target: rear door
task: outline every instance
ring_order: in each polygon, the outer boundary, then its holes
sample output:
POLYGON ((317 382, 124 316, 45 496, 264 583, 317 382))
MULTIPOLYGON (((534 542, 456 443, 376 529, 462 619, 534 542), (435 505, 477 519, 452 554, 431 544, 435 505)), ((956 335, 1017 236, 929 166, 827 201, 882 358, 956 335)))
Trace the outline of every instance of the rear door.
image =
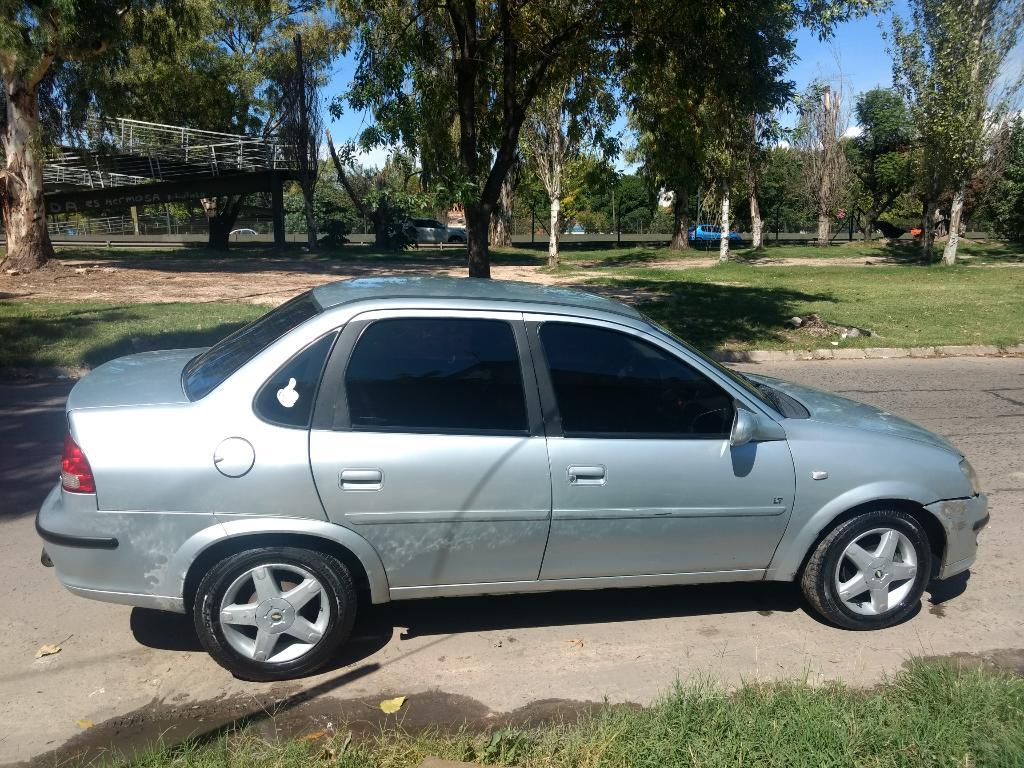
POLYGON ((380 552, 392 589, 471 583, 536 580, 548 531, 551 503, 550 475, 537 390, 531 365, 521 363, 528 346, 521 314, 496 312, 369 312, 347 325, 335 348, 322 385, 310 438, 310 457, 316 485, 329 518, 362 534, 380 552))

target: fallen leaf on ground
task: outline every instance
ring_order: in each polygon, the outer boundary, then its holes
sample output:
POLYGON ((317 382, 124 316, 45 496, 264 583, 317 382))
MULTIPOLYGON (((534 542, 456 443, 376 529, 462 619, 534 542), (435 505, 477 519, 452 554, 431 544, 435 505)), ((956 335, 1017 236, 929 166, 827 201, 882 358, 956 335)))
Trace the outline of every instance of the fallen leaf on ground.
POLYGON ((36 651, 35 658, 38 659, 47 656, 59 653, 62 649, 61 645, 53 644, 44 644, 36 651))
POLYGON ((76 725, 80 728, 85 729, 92 728, 94 724, 92 720, 88 719, 80 719, 76 721, 76 725))
POLYGON ((400 696, 398 697, 384 700, 380 702, 379 706, 382 711, 388 714, 396 713, 400 710, 406 700, 406 696, 400 696))
POLYGON ((301 740, 306 741, 316 741, 321 739, 327 735, 326 731, 318 731, 312 732, 301 737, 301 740))
POLYGON ((571 639, 567 642, 575 647, 582 648, 584 645, 584 641, 581 639, 571 639))

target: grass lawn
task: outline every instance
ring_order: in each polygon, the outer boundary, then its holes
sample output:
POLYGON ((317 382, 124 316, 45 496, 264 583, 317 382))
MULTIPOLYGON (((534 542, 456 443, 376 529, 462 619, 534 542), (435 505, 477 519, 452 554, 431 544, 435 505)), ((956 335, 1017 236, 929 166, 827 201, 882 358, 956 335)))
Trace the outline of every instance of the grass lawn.
POLYGON ((816 338, 785 326, 786 319, 815 312, 831 324, 869 329, 876 335, 842 340, 841 347, 899 347, 966 344, 1015 345, 1024 341, 1024 270, 995 268, 914 266, 842 267, 762 267, 732 263, 709 268, 669 270, 655 268, 613 269, 590 275, 588 283, 633 300, 641 309, 701 349, 800 349, 831 346, 832 339, 816 338))
MULTIPOLYGON (((789 349, 955 345, 1016 345, 1024 342, 1024 267, 1014 265, 1011 246, 971 243, 971 248, 999 248, 999 254, 978 251, 977 259, 1002 259, 1001 265, 972 262, 950 268, 912 264, 864 266, 772 266, 738 261, 711 267, 677 268, 679 252, 652 248, 567 249, 556 275, 570 283, 611 295, 635 305, 702 350, 789 349), (871 330, 874 335, 848 339, 815 336, 786 326, 787 318, 815 313, 831 325, 871 330)), ((10 298, 0 301, 0 369, 61 365, 90 367, 126 353, 161 348, 208 345, 266 310, 255 305, 227 303, 122 304, 10 298)), ((216 273, 221 269, 206 251, 183 249, 157 252, 81 250, 62 254, 115 263, 119 259, 197 258, 199 272, 216 273)), ((251 280, 260 271, 298 262, 275 251, 239 251, 239 271, 224 267, 229 280, 251 280)), ((320 274, 320 265, 345 260, 395 263, 396 256, 354 246, 338 253, 303 259, 301 270, 320 274)), ((538 276, 548 273, 545 252, 514 249, 496 251, 493 263, 541 267, 538 276)), ((433 250, 400 254, 411 265, 459 266, 465 252, 433 250)), ((796 250, 832 254, 843 248, 769 247, 767 256, 796 250)), ((875 253, 886 246, 852 246, 850 251, 871 247, 875 253)))
POLYGON ((412 734, 400 728, 401 713, 387 720, 379 732, 353 737, 343 724, 332 735, 310 734, 274 743, 263 742, 255 730, 225 731, 183 746, 160 749, 122 765, 144 768, 182 767, 297 768, 332 765, 341 768, 415 768, 426 756, 527 768, 739 768, 743 766, 825 768, 855 766, 886 768, 930 766, 1024 766, 1024 680, 978 669, 959 673, 947 664, 918 662, 871 691, 862 691, 835 684, 812 686, 805 683, 747 684, 730 694, 711 684, 678 687, 650 708, 608 707, 576 721, 525 728, 507 727, 482 733, 464 729, 449 734, 433 730, 412 734))
POLYGON ((18 302, 0 301, 0 371, 39 366, 95 366, 110 359, 134 352, 155 349, 206 346, 265 312, 267 308, 244 304, 212 303, 178 303, 115 305, 107 303, 18 302))

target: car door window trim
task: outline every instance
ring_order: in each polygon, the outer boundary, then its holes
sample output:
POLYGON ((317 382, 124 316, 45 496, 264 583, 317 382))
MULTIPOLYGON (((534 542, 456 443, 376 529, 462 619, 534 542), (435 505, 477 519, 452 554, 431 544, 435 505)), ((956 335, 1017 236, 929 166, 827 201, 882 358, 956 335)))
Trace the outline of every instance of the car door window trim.
POLYGON ((373 311, 352 319, 347 323, 333 349, 323 376, 311 428, 324 430, 390 434, 421 434, 511 437, 544 437, 545 432, 536 377, 522 313, 510 312, 459 310, 425 310, 405 311, 396 309, 373 311), (511 329, 520 371, 521 384, 527 420, 527 428, 522 430, 502 430, 461 428, 432 428, 366 426, 352 424, 346 388, 345 377, 355 349, 363 333, 373 323, 390 319, 450 319, 491 320, 506 323, 511 329))

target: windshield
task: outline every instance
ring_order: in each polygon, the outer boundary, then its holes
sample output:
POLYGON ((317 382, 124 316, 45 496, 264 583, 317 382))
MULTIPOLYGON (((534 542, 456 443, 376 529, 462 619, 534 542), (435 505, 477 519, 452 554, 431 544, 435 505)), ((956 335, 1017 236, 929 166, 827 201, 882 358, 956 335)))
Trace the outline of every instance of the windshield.
POLYGON ((719 363, 663 327, 646 315, 641 313, 644 319, 657 331, 672 341, 681 345, 726 376, 763 404, 777 412, 783 411, 768 393, 757 384, 739 373, 719 363))
POLYGON ((185 367, 182 378, 186 396, 194 401, 204 397, 256 355, 291 330, 320 312, 321 308, 310 291, 292 299, 231 334, 206 351, 192 359, 185 367))

